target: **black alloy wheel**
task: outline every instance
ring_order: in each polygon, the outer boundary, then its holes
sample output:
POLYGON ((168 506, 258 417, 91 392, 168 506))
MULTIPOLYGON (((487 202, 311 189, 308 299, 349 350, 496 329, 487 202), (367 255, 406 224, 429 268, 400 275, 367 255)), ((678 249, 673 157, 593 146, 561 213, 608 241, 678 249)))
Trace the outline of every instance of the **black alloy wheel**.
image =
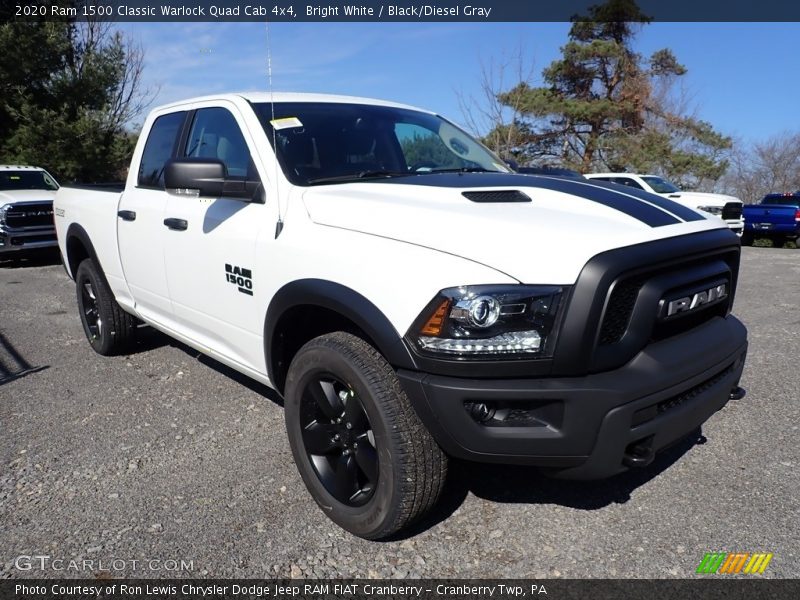
POLYGON ((83 319, 90 335, 90 340, 102 338, 103 332, 103 320, 100 314, 100 310, 96 296, 90 280, 86 279, 80 284, 81 304, 81 308, 83 315, 83 319))
POLYGON ((306 488, 327 517, 351 533, 367 539, 383 539, 406 527, 429 511, 441 494, 447 473, 447 458, 418 417, 393 368, 377 350, 366 341, 350 333, 336 332, 321 335, 307 342, 293 357, 287 375, 283 399, 288 437, 294 459, 306 488))
POLYGON ((340 502, 349 506, 361 506, 371 498, 377 487, 380 474, 379 462, 373 430, 363 405, 351 387, 330 373, 322 373, 308 381, 303 390, 300 411, 303 444, 307 455, 325 489, 340 502))
POLYGON ((135 338, 137 322, 135 317, 123 311, 117 302, 98 266, 91 258, 86 258, 79 265, 75 272, 76 293, 80 319, 86 336, 93 349, 101 355, 111 355, 123 353, 130 348, 135 338))

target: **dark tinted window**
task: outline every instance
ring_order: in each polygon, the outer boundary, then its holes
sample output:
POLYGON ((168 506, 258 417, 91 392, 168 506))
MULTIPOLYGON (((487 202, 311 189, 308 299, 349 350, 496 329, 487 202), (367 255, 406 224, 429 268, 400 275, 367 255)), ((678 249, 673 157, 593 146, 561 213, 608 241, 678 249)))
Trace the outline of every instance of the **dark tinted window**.
POLYGON ((788 195, 783 194, 781 195, 767 195, 762 201, 763 204, 769 204, 793 206, 800 206, 800 194, 788 195))
POLYGON ((644 189, 639 183, 634 180, 630 178, 624 177, 616 177, 611 179, 612 182, 618 184, 639 189, 644 189))
POLYGON ((216 107, 198 110, 194 119, 188 140, 184 156, 202 158, 215 158, 220 160, 225 164, 229 177, 255 179, 254 170, 251 165, 249 149, 234 116, 226 109, 216 107))
POLYGON ((57 190, 58 186, 52 178, 46 173, 42 171, 28 170, 4 170, 0 172, 0 191, 5 190, 57 190))
POLYGON ((364 181, 374 176, 407 177, 451 170, 464 170, 508 172, 508 167, 487 149, 451 123, 431 113, 386 106, 319 102, 255 104, 270 143, 275 147, 280 165, 288 179, 298 185, 313 185, 346 181, 364 181))
POLYGON ((184 112, 167 114, 157 118, 152 127, 144 149, 138 175, 138 185, 143 186, 164 188, 163 176, 164 166, 167 160, 172 157, 173 150, 185 116, 184 112))

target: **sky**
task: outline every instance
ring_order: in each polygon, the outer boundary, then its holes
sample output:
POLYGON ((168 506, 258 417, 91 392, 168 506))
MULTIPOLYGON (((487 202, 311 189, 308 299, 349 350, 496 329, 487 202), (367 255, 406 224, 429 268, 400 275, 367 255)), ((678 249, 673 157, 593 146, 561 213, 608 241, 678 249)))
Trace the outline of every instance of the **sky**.
MULTIPOLYGON (((401 102, 433 110, 457 122, 467 124, 460 100, 481 103, 481 69, 507 62, 521 48, 534 75, 533 85, 541 84, 541 70, 559 56, 559 50, 567 40, 568 23, 282 23, 125 23, 118 27, 146 51, 145 86, 152 91, 153 106, 204 94, 233 91, 269 90, 268 45, 271 50, 272 90, 331 93, 371 97, 401 102)), ((722 133, 749 143, 800 129, 800 54, 797 50, 800 23, 654 23, 641 28, 633 47, 645 55, 663 47, 670 47, 689 73, 681 79, 693 114, 709 122, 722 133)), ((509 88, 517 82, 508 70, 502 88, 509 88)))

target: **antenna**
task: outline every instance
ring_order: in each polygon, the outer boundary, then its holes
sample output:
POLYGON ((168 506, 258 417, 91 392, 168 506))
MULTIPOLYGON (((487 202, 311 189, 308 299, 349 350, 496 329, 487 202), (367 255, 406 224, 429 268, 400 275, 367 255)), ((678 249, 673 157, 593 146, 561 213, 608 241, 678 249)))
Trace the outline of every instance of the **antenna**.
POLYGON ((270 35, 269 18, 265 19, 266 28, 267 50, 267 61, 268 81, 270 97, 271 117, 270 125, 272 129, 272 136, 274 159, 274 177, 276 193, 276 200, 278 211, 278 218, 275 231, 275 239, 277 239, 283 229, 284 224, 283 219, 279 186, 278 158, 277 156, 278 148, 276 138, 276 130, 274 124, 275 117, 274 94, 272 75, 271 37, 270 35))

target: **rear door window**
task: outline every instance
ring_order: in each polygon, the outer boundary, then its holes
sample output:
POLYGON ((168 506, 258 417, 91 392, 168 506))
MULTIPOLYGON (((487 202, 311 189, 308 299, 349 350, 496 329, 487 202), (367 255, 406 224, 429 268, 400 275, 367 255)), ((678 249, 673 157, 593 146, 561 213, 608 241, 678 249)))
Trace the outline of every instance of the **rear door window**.
POLYGON ((186 112, 177 112, 158 117, 153 124, 144 149, 138 172, 138 186, 164 189, 164 164, 173 156, 186 112))

